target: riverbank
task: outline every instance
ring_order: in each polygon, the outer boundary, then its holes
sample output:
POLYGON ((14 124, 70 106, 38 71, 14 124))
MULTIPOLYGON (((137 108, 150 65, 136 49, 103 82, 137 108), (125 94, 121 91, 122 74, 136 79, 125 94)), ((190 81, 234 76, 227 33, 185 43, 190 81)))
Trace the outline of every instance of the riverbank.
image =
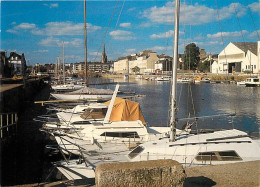
MULTIPOLYGON (((207 73, 178 73, 177 76, 183 78, 192 78, 194 79, 198 77, 204 78, 208 78, 212 80, 221 81, 241 81, 245 81, 247 77, 251 77, 256 75, 243 74, 235 75, 222 75, 207 73)), ((102 78, 112 79, 117 78, 124 78, 124 75, 122 74, 102 74, 102 78)), ((168 76, 166 75, 142 75, 142 79, 150 78, 154 78, 162 76, 168 76)), ((136 75, 131 74, 129 77, 131 79, 135 79, 136 75)))

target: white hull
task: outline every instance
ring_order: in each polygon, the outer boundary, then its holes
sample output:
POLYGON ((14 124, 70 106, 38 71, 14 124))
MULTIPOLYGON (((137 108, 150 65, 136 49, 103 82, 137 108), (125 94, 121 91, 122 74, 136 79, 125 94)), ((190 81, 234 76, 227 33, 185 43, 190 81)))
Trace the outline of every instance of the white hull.
POLYGON ((108 100, 112 98, 112 95, 86 95, 80 94, 82 95, 77 95, 61 94, 50 94, 54 97, 59 100, 71 100, 86 99, 95 100, 99 100, 103 99, 108 100))

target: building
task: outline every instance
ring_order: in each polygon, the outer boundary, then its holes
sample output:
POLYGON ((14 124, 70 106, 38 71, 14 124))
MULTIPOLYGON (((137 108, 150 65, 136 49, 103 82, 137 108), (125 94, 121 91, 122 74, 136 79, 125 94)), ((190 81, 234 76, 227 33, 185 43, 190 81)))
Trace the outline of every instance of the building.
MULTIPOLYGON (((109 72, 111 68, 113 63, 111 62, 102 63, 98 62, 88 62, 87 65, 88 72, 89 71, 97 73, 107 73, 109 72)), ((81 62, 79 63, 73 63, 72 66, 72 73, 83 73, 85 70, 85 62, 81 62)))
POLYGON ((26 61, 24 55, 24 53, 21 54, 23 55, 20 55, 15 52, 11 52, 10 55, 10 57, 8 59, 8 63, 12 64, 14 68, 14 74, 17 75, 24 75, 24 74, 26 70, 26 61))
POLYGON ((220 74, 237 73, 259 73, 260 71, 259 53, 260 51, 260 41, 256 42, 232 42, 227 45, 221 52, 218 57, 218 73, 220 74))
POLYGON ((159 59, 156 52, 154 52, 150 50, 144 50, 146 51, 142 51, 138 54, 133 54, 126 57, 121 57, 115 62, 114 63, 114 72, 119 73, 123 73, 125 74, 129 72, 129 73, 133 73, 132 69, 135 67, 139 67, 140 68, 140 72, 138 72, 142 74, 145 73, 150 73, 155 72, 155 64, 159 59))
POLYGON ((159 60, 155 63, 155 71, 156 73, 160 72, 163 73, 167 73, 172 71, 172 59, 173 61, 172 57, 167 56, 163 54, 158 56, 159 60))

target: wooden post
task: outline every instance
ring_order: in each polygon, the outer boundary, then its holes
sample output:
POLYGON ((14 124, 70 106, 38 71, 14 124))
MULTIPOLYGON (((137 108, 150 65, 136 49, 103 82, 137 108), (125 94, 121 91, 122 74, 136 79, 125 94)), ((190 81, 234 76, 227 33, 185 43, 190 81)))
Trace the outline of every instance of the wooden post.
POLYGON ((2 130, 3 124, 2 125, 3 122, 3 117, 1 113, 1 140, 3 136, 3 128, 2 130))
POLYGON ((7 132, 9 130, 8 128, 9 122, 9 118, 8 120, 9 116, 7 113, 7 132))

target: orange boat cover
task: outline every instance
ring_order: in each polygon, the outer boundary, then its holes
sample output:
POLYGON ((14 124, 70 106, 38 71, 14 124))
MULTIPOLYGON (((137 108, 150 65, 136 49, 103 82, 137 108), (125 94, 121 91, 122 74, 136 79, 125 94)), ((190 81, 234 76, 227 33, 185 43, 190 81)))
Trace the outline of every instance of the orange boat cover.
MULTIPOLYGON (((116 97, 115 101, 110 118, 110 121, 133 121, 140 120, 145 125, 146 123, 144 119, 144 117, 140 108, 139 103, 133 101, 127 100, 120 98, 116 97)), ((107 105, 111 104, 110 103, 110 101, 108 101, 104 103, 107 105)))

